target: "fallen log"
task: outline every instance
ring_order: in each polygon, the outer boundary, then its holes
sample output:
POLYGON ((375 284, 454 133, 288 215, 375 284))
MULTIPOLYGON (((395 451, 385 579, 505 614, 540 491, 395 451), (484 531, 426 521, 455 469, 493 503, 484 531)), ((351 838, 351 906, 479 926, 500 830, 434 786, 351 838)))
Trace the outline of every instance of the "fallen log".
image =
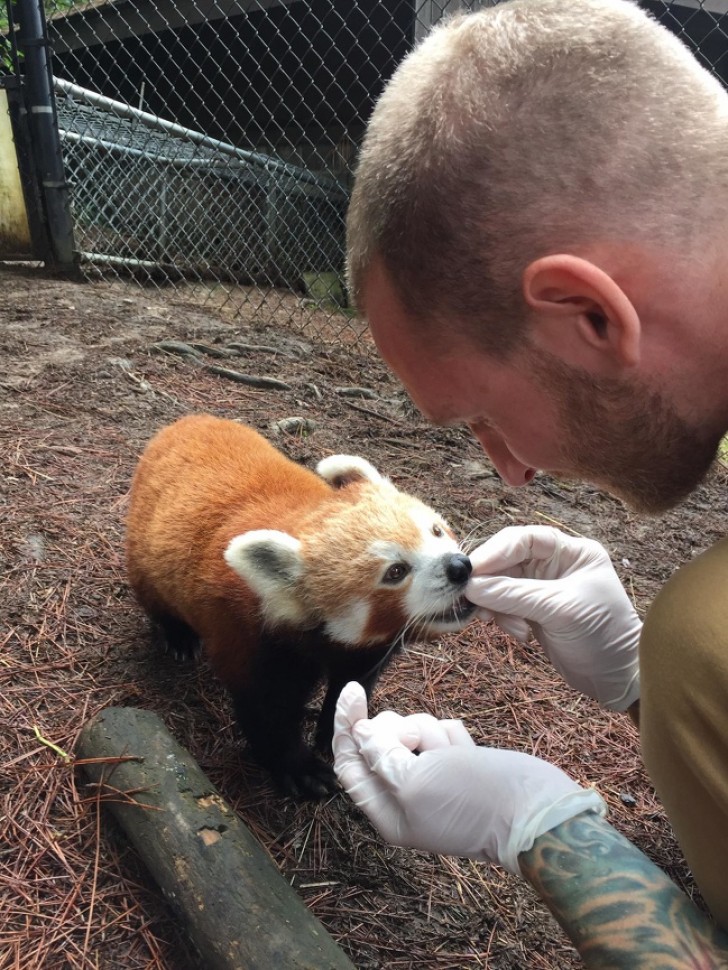
POLYGON ((185 929, 208 970, 355 970, 347 957, 282 876, 258 841, 254 838, 187 751, 177 743, 154 712, 131 708, 109 707, 82 729, 76 753, 82 768, 108 806, 163 893, 182 918, 185 929))

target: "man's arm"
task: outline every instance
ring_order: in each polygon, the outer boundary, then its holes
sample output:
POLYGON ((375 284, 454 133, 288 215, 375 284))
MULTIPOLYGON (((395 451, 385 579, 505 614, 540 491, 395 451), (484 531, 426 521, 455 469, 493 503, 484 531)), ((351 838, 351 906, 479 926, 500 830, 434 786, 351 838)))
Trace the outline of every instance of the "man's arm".
POLYGON ((546 904, 575 946, 589 968, 669 970, 728 968, 728 937, 648 858, 601 817, 593 813, 581 813, 536 838, 532 848, 518 855, 521 872, 546 904))
POLYGON ((715 970, 728 968, 728 937, 647 857, 603 819, 604 802, 593 789, 581 787, 554 765, 522 752, 476 746, 461 721, 439 720, 422 713, 403 717, 390 710, 368 719, 366 695, 359 683, 349 683, 342 692, 337 705, 334 741, 335 769, 342 786, 367 815, 383 837, 393 844, 499 864, 526 879, 541 897, 592 970, 715 970))

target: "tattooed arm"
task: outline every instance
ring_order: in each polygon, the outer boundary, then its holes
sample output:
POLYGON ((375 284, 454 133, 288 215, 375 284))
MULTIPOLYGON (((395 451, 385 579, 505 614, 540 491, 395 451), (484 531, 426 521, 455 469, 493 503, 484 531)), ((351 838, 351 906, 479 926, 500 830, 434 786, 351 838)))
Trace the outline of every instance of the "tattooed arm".
POLYGON ((349 683, 341 693, 337 706, 334 742, 335 768, 339 781, 380 832, 393 844, 497 863, 529 880, 576 946, 588 967, 597 970, 712 970, 728 968, 728 940, 650 860, 603 819, 607 807, 595 790, 583 788, 554 765, 525 753, 477 746, 461 722, 436 719, 423 713, 403 717, 387 710, 368 720, 366 694, 359 683, 349 683))
POLYGON ((519 855, 521 873, 533 886, 572 941, 589 968, 669 970, 728 968, 728 939, 657 866, 601 817, 593 813, 581 813, 537 838, 532 848, 519 855))

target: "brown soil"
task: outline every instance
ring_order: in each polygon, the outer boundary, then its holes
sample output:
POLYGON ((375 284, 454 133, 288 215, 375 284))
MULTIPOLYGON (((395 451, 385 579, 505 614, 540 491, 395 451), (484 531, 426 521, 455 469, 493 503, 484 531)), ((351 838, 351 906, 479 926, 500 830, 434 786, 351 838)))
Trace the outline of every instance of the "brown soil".
MULTIPOLYGON (((36 269, 0 267, 0 437, 2 458, 0 548, 2 614, 0 672, 0 967, 187 970, 195 964, 175 916, 146 874, 143 866, 88 791, 76 769, 45 742, 71 753, 81 726, 107 704, 131 704, 157 710, 268 850, 281 871, 361 970, 578 967, 578 957, 527 885, 496 868, 387 846, 343 795, 319 805, 294 803, 275 794, 236 736, 227 699, 203 663, 181 668, 156 650, 147 624, 127 588, 123 558, 123 524, 130 477, 141 448, 158 427, 188 412, 204 410, 245 420, 273 437, 290 456, 310 465, 329 452, 362 453, 399 484, 439 508, 462 535, 482 539, 507 524, 551 523, 605 542, 640 612, 675 568, 724 534, 725 475, 722 468, 678 510, 658 519, 644 520, 596 489, 540 477, 524 491, 504 487, 467 432, 426 426, 371 349, 367 336, 346 318, 313 311, 292 294, 135 286, 102 280, 80 284, 48 278, 36 269), (238 358, 205 361, 285 381, 291 389, 256 389, 232 382, 177 354, 152 352, 156 341, 196 341, 216 349, 236 342, 258 345, 238 358), (316 428, 306 436, 274 434, 270 423, 293 415, 313 419, 316 428), (340 389, 365 387, 376 396, 345 396, 340 389)), ((413 647, 388 670, 375 697, 375 710, 387 707, 463 718, 480 743, 519 748, 548 758, 606 795, 614 823, 692 894, 693 888, 670 829, 641 766, 637 736, 624 717, 605 713, 561 684, 535 647, 516 644, 492 626, 473 625, 460 635, 413 647)))

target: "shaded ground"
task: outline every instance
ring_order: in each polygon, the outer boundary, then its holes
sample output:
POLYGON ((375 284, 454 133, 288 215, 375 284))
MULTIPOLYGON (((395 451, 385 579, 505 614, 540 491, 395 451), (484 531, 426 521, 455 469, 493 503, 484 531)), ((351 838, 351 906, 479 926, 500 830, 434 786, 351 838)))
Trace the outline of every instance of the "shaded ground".
MULTIPOLYGON (((143 445, 159 426, 197 409, 243 419, 275 438, 270 422, 297 415, 316 421, 308 436, 277 434, 277 442, 290 456, 311 465, 328 452, 361 453, 397 482, 441 510, 461 534, 482 538, 508 524, 551 523, 604 541, 641 612, 673 569, 725 533, 723 470, 679 510, 656 520, 640 519, 597 490, 541 478, 524 491, 503 486, 466 432, 427 427, 349 321, 303 310, 296 296, 240 291, 233 298, 254 298, 237 318, 219 294, 205 302, 197 292, 137 288, 116 283, 73 284, 45 278, 35 271, 0 267, 0 457, 0 723, 0 968, 66 968, 188 970, 194 964, 174 915, 73 769, 46 741, 70 753, 83 723, 107 704, 129 704, 157 710, 268 849, 276 864, 361 970, 470 968, 567 968, 581 965, 555 923, 523 883, 497 869, 386 846, 342 795, 320 805, 297 805, 274 794, 235 736, 228 702, 204 665, 180 668, 154 650, 149 629, 126 586, 122 553, 123 523, 131 472, 143 445), (199 342, 218 350, 232 343, 256 345, 225 361, 204 354, 200 360, 285 381, 291 389, 259 390, 220 377, 187 357, 153 351, 152 344, 167 339, 199 342), (340 389, 365 387, 373 397, 345 396, 340 389)), ((691 883, 664 817, 641 768, 636 735, 624 717, 606 714, 562 685, 534 648, 514 643, 493 627, 474 624, 461 634, 413 648, 388 670, 376 695, 376 706, 462 717, 481 743, 510 746, 551 758, 583 783, 596 784, 608 800, 613 822, 691 892, 691 883)))

